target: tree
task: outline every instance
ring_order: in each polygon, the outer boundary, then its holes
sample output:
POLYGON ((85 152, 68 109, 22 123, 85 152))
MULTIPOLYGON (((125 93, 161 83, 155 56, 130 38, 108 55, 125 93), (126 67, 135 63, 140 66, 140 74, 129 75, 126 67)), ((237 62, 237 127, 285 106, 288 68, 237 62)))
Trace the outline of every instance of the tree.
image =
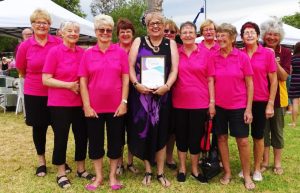
POLYGON ((52 0, 52 1, 68 10, 81 17, 85 18, 86 16, 86 14, 81 10, 80 3, 79 5, 80 0, 52 0))
POLYGON ((95 16, 101 13, 102 14, 108 14, 113 10, 124 5, 126 5, 126 1, 122 0, 93 0, 90 5, 91 9, 92 15, 95 16))
MULTIPOLYGON (((296 12, 295 14, 287 16, 284 16, 282 19, 283 22, 290 25, 295 27, 299 29, 300 29, 300 12, 296 12)), ((298 2, 299 4, 300 6, 300 1, 298 2)))
POLYGON ((18 39, 16 38, 4 36, 0 36, 0 52, 10 52, 14 51, 15 48, 18 43, 18 39))
MULTIPOLYGON (((136 37, 145 35, 146 34, 146 30, 144 26, 142 25, 140 20, 144 13, 146 9, 146 5, 144 0, 132 0, 117 8, 113 9, 109 15, 113 17, 115 23, 117 23, 118 19, 121 18, 126 18, 130 20, 133 24, 135 28, 135 35, 136 37)), ((113 40, 114 41, 118 40, 117 39, 116 35, 114 35, 113 40)))

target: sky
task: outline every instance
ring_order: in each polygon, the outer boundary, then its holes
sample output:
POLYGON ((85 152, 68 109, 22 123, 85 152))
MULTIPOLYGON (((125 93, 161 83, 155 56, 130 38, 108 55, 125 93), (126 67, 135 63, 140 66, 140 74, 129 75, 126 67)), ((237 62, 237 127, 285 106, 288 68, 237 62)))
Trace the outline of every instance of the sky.
MULTIPOLYGON (((206 11, 207 18, 214 20, 218 24, 225 22, 231 23, 243 17, 253 14, 264 14, 270 16, 274 16, 281 17, 287 15, 291 15, 296 12, 300 12, 299 0, 233 0, 206 0, 207 4, 206 7, 207 13, 206 11)), ((179 25, 186 21, 193 21, 201 7, 204 6, 204 0, 163 0, 163 12, 166 17, 172 19, 179 25)), ((87 19, 91 21, 93 17, 90 12, 90 4, 92 0, 80 0, 81 7, 84 12, 88 14, 87 19)), ((197 25, 204 21, 205 15, 201 13, 197 21, 197 25)))

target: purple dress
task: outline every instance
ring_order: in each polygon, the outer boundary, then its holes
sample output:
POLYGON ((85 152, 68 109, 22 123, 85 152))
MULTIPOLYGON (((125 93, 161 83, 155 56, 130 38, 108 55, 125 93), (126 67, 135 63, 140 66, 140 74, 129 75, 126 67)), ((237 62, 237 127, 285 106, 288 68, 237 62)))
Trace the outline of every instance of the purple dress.
MULTIPOLYGON (((129 94, 128 117, 129 117, 128 140, 129 149, 133 155, 143 160, 147 160, 151 163, 154 163, 155 159, 155 153, 163 148, 166 144, 169 138, 170 121, 171 99, 171 92, 167 92, 165 95, 161 96, 150 94, 147 95, 141 94, 131 85, 129 94)), ((164 55, 166 63, 165 68, 165 80, 167 80, 171 69, 171 58, 170 41, 164 38, 159 47, 160 49, 158 53, 153 52, 146 42, 144 37, 141 37, 141 41, 135 66, 135 70, 138 81, 140 82, 140 76, 141 56, 164 55)))

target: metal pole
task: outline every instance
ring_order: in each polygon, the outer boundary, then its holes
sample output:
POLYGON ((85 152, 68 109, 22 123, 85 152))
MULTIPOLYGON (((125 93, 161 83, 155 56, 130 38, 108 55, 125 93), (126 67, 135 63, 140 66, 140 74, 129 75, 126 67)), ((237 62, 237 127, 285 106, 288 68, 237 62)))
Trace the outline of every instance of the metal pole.
POLYGON ((204 9, 205 13, 205 21, 207 17, 206 13, 207 14, 206 4, 206 0, 204 0, 205 4, 205 11, 204 9))

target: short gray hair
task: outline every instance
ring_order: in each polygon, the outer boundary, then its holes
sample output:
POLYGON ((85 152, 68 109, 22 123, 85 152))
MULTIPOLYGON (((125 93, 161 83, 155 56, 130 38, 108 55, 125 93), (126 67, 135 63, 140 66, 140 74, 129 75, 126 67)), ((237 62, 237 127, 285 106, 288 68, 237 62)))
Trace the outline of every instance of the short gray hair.
POLYGON ((284 33, 283 24, 277 17, 272 18, 274 19, 268 20, 262 23, 260 27, 261 32, 261 36, 263 40, 264 39, 265 34, 270 32, 277 33, 280 35, 280 40, 281 42, 284 37, 284 33))
POLYGON ((100 27, 104 25, 108 25, 112 27, 113 29, 114 27, 114 22, 112 17, 107 15, 102 14, 98 14, 100 15, 95 16, 94 21, 94 26, 95 30, 100 28, 100 27))
POLYGON ((61 23, 64 25, 61 26, 61 30, 64 31, 70 27, 74 27, 80 31, 80 26, 78 22, 72 21, 68 21, 61 23))

